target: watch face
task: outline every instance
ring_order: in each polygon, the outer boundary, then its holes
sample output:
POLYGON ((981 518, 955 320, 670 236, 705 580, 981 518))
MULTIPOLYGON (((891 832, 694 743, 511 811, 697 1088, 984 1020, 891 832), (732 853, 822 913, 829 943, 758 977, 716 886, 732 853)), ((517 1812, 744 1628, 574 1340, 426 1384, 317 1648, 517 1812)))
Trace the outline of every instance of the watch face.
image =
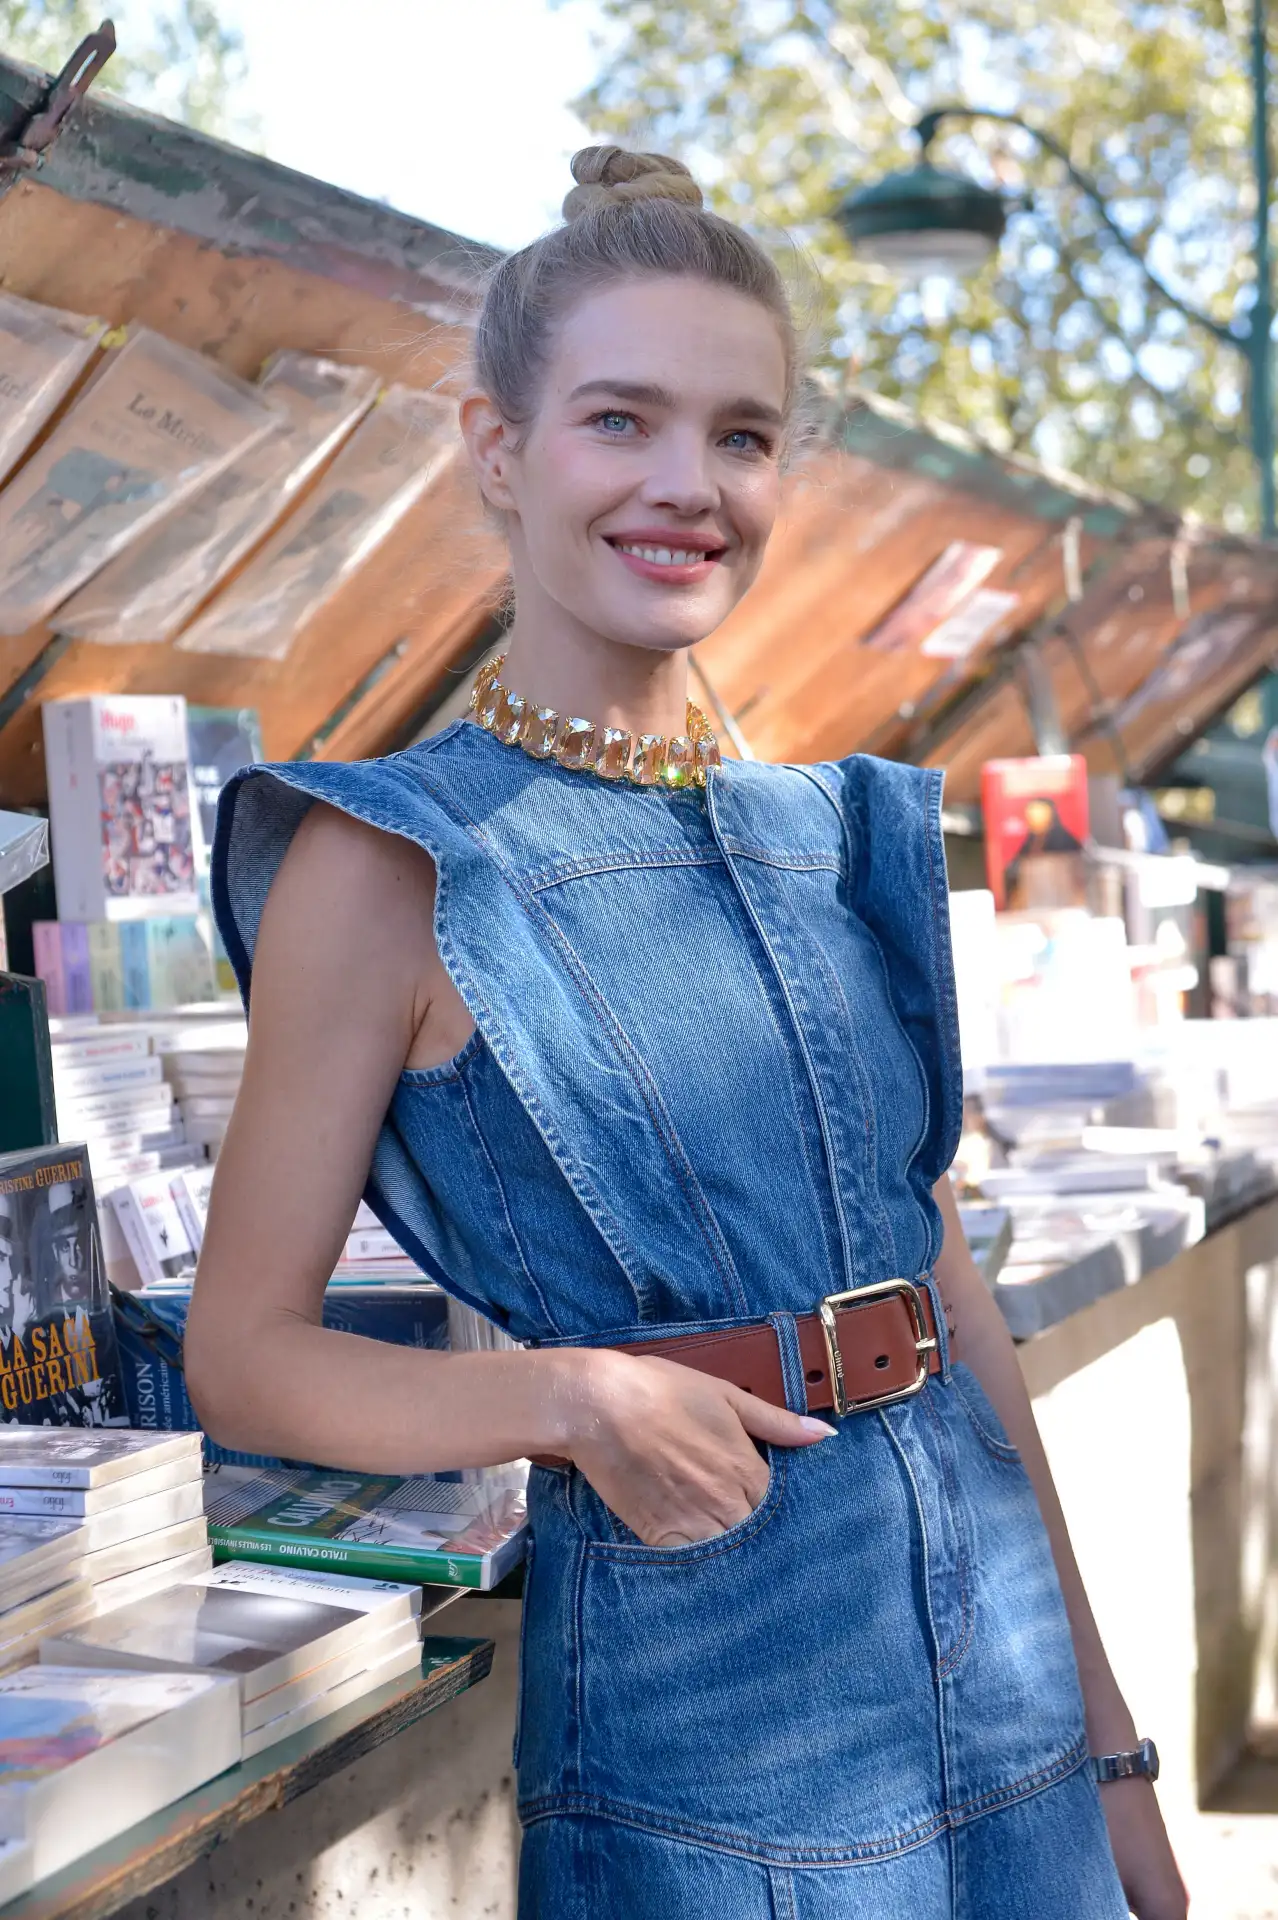
POLYGON ((1144 1763, 1144 1769, 1150 1781, 1155 1781, 1159 1778, 1160 1764, 1157 1749, 1152 1739, 1147 1738, 1142 1741, 1140 1750, 1144 1763))

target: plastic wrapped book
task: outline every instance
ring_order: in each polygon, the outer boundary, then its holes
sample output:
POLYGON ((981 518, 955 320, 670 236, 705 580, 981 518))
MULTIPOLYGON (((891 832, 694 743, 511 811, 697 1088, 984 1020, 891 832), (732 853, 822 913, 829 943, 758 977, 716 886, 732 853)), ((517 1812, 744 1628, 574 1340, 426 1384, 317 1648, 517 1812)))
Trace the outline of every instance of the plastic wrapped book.
POLYGON ((231 585, 202 612, 176 643, 179 649, 282 659, 300 630, 423 495, 458 451, 454 405, 437 394, 397 386, 389 388, 345 445, 299 511, 278 530, 231 585))
POLYGON ((0 480, 13 468, 90 360, 107 329, 103 320, 35 303, 0 290, 0 480))
POLYGON ((26 1884, 55 1872, 239 1762, 242 1750, 238 1689, 231 1681, 201 1673, 96 1672, 39 1665, 0 1676, 0 1838, 30 1847, 26 1884))
POLYGON ((145 329, 136 329, 118 350, 109 354, 88 387, 0 495, 0 633, 17 635, 44 620, 99 568, 274 428, 278 416, 255 390, 203 357, 145 329))
POLYGON ((98 1427, 126 1422, 114 1328, 100 1248, 94 1192, 85 1147, 63 1145, 0 1156, 0 1420, 36 1425, 98 1427))
POLYGON ((524 1555, 526 1499, 520 1487, 467 1483, 445 1476, 367 1476, 333 1470, 270 1469, 255 1476, 247 1469, 226 1468, 208 1483, 206 1509, 215 1556, 333 1570, 377 1579, 489 1589, 524 1555))
POLYGON ((232 568, 274 526, 301 487, 371 406, 381 383, 370 369, 345 366, 287 349, 271 356, 257 384, 281 413, 277 426, 115 559, 74 596, 58 617, 61 630, 102 643, 161 642, 173 636, 232 568))

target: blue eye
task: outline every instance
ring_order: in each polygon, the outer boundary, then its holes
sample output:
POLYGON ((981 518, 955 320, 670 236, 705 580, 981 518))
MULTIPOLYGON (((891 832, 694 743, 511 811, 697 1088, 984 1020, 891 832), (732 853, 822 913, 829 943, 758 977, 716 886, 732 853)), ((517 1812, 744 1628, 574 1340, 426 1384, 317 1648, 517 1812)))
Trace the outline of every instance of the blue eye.
POLYGON ((617 410, 609 410, 593 416, 592 424, 600 427, 607 433, 615 435, 623 434, 628 427, 635 423, 634 416, 626 412, 617 410))
POLYGON ((768 444, 760 434, 751 430, 735 430, 724 437, 723 444, 733 451, 744 452, 768 452, 768 444))

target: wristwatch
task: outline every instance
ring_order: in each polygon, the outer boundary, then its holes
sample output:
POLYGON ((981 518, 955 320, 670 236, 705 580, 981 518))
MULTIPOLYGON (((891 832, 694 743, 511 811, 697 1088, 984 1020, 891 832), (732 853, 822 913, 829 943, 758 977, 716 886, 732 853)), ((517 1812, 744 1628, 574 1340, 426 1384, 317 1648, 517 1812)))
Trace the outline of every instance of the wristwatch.
POLYGON ((1133 1750, 1100 1756, 1092 1756, 1090 1763, 1094 1778, 1101 1784, 1124 1778, 1142 1776, 1156 1782, 1159 1774, 1159 1758, 1154 1742, 1146 1738, 1133 1750))

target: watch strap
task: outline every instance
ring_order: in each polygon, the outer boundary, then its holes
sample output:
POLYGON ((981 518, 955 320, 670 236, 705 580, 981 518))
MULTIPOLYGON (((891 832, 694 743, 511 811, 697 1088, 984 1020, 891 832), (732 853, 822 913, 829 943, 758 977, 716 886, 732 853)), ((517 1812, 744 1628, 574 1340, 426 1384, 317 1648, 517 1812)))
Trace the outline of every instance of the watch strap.
POLYGON ((1136 1749, 1111 1754, 1091 1757, 1090 1764, 1094 1779, 1102 1784, 1129 1777, 1147 1777, 1152 1781, 1158 1779, 1159 1763, 1157 1751, 1152 1740, 1145 1738, 1136 1749))

